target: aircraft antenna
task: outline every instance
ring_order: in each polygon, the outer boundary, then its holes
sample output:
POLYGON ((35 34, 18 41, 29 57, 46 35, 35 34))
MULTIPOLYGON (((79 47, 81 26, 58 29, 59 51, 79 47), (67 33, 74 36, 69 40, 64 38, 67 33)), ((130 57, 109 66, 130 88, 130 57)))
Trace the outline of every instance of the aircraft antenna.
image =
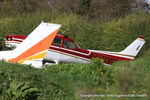
POLYGON ((63 34, 71 28, 67 28, 64 32, 60 33, 63 34))

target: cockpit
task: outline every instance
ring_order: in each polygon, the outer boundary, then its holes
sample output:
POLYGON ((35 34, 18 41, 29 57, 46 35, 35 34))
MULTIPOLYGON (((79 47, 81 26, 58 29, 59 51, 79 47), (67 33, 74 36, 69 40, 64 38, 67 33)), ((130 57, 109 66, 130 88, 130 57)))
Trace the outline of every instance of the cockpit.
POLYGON ((67 37, 61 35, 57 35, 53 41, 52 44, 53 45, 59 46, 64 48, 73 49, 77 49, 78 48, 74 42, 72 41, 74 40, 72 40, 67 37))

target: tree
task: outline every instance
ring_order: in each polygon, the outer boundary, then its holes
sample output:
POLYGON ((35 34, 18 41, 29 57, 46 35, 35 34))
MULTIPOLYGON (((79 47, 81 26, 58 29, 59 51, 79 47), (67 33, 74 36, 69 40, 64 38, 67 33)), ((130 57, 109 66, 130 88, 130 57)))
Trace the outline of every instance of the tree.
POLYGON ((79 8, 77 13, 82 15, 86 15, 85 14, 87 15, 89 12, 90 14, 91 4, 91 0, 80 0, 79 4, 79 8))
POLYGON ((1 2, 0 3, 0 4, 4 4, 5 2, 5 6, 7 4, 10 6, 7 6, 7 9, 9 9, 9 12, 16 13, 14 12, 19 13, 33 13, 37 11, 42 11, 40 10, 46 11, 51 9, 49 2, 49 0, 5 0, 1 2))

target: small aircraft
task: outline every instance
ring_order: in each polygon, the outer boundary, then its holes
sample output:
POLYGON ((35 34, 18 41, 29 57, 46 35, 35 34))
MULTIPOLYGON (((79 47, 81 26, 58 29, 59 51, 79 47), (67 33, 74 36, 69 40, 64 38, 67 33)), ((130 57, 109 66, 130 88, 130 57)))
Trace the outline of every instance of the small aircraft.
POLYGON ((8 62, 24 64, 31 65, 37 68, 41 67, 42 65, 43 58, 44 58, 49 48, 59 29, 61 25, 49 23, 42 22, 25 40, 18 46, 13 50, 5 51, 0 51, 0 60, 3 60, 8 62))
MULTIPOLYGON (((89 62, 92 58, 98 58, 103 59, 105 65, 110 65, 114 62, 119 61, 126 61, 133 60, 136 56, 143 46, 145 42, 144 37, 140 36, 125 49, 123 51, 119 52, 102 51, 96 50, 88 50, 80 48, 74 41, 66 36, 61 34, 57 34, 54 39, 51 45, 49 45, 49 47, 48 51, 44 57, 43 62, 42 60, 43 64, 47 62, 51 63, 55 63, 57 64, 61 62, 66 63, 85 63, 89 62)), ((5 36, 5 43, 7 47, 14 48, 18 47, 30 36, 20 35, 9 35, 5 36)), ((29 42, 28 42, 29 44, 31 43, 29 42)), ((39 49, 41 48, 36 48, 39 49)), ((36 39, 36 36, 35 37, 36 39)))

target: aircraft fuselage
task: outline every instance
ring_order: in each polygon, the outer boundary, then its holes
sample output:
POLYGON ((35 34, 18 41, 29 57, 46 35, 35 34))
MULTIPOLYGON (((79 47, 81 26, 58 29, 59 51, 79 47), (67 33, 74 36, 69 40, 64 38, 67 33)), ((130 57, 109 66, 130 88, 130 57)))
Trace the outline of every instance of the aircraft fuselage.
MULTIPOLYGON (((135 56, 132 55, 122 54, 119 52, 100 51, 96 50, 89 50, 80 48, 73 40, 63 35, 57 34, 50 47, 49 48, 47 53, 43 61, 46 62, 52 62, 57 63, 61 62, 68 63, 85 63, 89 62, 92 58, 98 58, 103 59, 104 63, 109 65, 113 63, 113 62, 120 61, 126 61, 133 60, 135 56)), ((18 46, 27 36, 21 35, 9 35, 5 37, 5 42, 7 47, 14 48, 18 46)))

